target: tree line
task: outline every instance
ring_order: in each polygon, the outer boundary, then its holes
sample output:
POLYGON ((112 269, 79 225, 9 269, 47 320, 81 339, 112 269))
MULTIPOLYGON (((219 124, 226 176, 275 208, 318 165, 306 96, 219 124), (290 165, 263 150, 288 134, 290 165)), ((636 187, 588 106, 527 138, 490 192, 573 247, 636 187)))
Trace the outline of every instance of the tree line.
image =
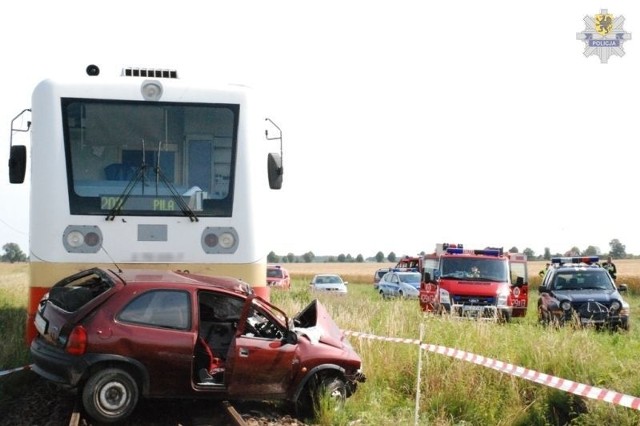
MULTIPOLYGON (((396 262, 400 258, 392 251, 385 255, 382 251, 378 251, 374 256, 366 258, 361 254, 356 255, 355 257, 350 254, 343 254, 324 256, 317 256, 311 251, 298 255, 291 253, 284 255, 278 255, 272 250, 267 257, 268 263, 352 263, 375 262, 379 263, 388 262, 392 263, 396 262)), ((612 239, 609 243, 609 252, 603 253, 598 247, 590 245, 583 250, 575 246, 562 253, 552 253, 548 247, 545 247, 543 254, 537 255, 531 248, 526 248, 521 252, 526 255, 529 260, 549 260, 553 257, 564 256, 602 256, 607 255, 615 259, 633 258, 634 256, 626 253, 626 246, 617 239, 612 239)), ((27 256, 21 249, 17 243, 5 243, 2 248, 4 253, 0 257, 0 261, 12 263, 17 262, 24 262, 28 260, 27 256)), ((511 253, 520 253, 519 249, 515 246, 507 250, 511 253)), ((427 253, 423 251, 418 255, 424 255, 427 253)))
MULTIPOLYGON (((310 251, 298 256, 291 252, 285 255, 279 255, 272 251, 267 256, 268 263, 331 263, 335 262, 342 263, 350 263, 373 262, 381 263, 386 262, 394 263, 407 254, 399 256, 393 251, 385 255, 382 251, 377 252, 375 256, 365 258, 361 253, 354 257, 349 254, 340 254, 336 256, 331 255, 327 256, 317 256, 310 251)), ((549 260, 553 257, 574 256, 610 256, 614 259, 619 259, 634 258, 633 254, 627 254, 626 250, 626 246, 617 239, 612 239, 609 243, 609 248, 608 252, 603 252, 599 247, 591 245, 582 250, 576 246, 571 247, 570 249, 563 252, 552 253, 549 247, 545 247, 543 254, 537 254, 530 248, 526 248, 521 252, 515 245, 508 250, 509 253, 522 253, 526 255, 528 260, 549 260)), ((423 251, 417 254, 421 256, 428 253, 423 251)))

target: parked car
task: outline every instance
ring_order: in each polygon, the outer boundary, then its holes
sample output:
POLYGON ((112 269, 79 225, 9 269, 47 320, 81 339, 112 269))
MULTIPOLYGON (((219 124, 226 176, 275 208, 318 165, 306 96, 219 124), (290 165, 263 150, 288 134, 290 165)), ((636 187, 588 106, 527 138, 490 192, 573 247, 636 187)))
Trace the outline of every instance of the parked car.
POLYGON ((267 286, 272 287, 284 289, 290 289, 290 275, 288 271, 280 265, 267 265, 267 286))
POLYGON ((330 292, 336 294, 342 295, 346 295, 348 291, 346 285, 348 282, 343 281, 339 274, 319 274, 315 275, 310 283, 310 288, 312 291, 325 292, 330 292))
POLYGON ((419 292, 421 277, 419 272, 396 271, 392 271, 385 274, 379 282, 378 285, 378 293, 384 298, 398 297, 407 298, 413 298, 417 299, 419 296, 419 292))
POLYGON ((541 324, 547 325, 552 324, 560 325, 573 324, 580 326, 592 326, 598 328, 604 328, 629 330, 630 305, 623 299, 621 292, 627 292, 627 285, 623 284, 616 285, 607 270, 598 264, 599 256, 589 256, 587 257, 566 257, 552 258, 550 267, 547 271, 539 289, 540 295, 538 301, 538 318, 541 324))
POLYGON ((32 368, 40 376, 63 385, 79 388, 83 406, 90 417, 99 422, 106 423, 121 421, 131 414, 140 398, 183 398, 206 397, 214 399, 260 400, 271 399, 293 401, 301 411, 309 410, 318 394, 326 391, 339 405, 356 390, 357 384, 366 380, 361 368, 361 359, 319 301, 315 300, 290 320, 283 311, 257 296, 246 283, 232 278, 150 270, 117 271, 93 268, 68 277, 55 284, 40 302, 35 321, 38 334, 31 344, 32 368))
POLYGON ((388 272, 389 272, 390 268, 380 268, 375 271, 373 279, 374 286, 374 290, 378 288, 378 283, 383 276, 388 272))

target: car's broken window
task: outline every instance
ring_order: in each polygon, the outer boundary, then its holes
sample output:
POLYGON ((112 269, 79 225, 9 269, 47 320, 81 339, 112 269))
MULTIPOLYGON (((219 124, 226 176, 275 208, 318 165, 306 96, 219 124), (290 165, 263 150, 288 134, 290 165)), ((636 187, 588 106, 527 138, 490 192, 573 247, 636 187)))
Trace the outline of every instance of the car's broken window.
POLYGON ((75 312, 87 303, 113 286, 111 281, 107 280, 103 275, 89 271, 75 276, 70 279, 61 282, 52 287, 49 293, 48 301, 68 312, 75 312))
POLYGON ((286 331, 286 316, 278 311, 272 310, 266 305, 261 303, 256 299, 254 299, 248 316, 244 334, 249 337, 258 337, 272 339, 282 339, 286 331), (280 321, 274 319, 274 314, 280 321))

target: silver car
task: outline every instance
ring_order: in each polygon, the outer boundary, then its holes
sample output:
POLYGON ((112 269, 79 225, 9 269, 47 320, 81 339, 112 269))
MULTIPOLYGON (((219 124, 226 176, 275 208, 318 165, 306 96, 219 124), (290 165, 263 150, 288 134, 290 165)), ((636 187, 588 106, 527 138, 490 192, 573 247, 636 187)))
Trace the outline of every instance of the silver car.
POLYGON ((343 295, 347 295, 347 286, 345 285, 349 283, 344 281, 339 275, 335 274, 319 274, 314 277, 310 283, 310 287, 311 291, 325 292, 329 292, 334 294, 343 295))
POLYGON ((384 298, 398 297, 407 298, 418 298, 421 279, 420 272, 391 271, 384 275, 378 284, 378 293, 384 298))

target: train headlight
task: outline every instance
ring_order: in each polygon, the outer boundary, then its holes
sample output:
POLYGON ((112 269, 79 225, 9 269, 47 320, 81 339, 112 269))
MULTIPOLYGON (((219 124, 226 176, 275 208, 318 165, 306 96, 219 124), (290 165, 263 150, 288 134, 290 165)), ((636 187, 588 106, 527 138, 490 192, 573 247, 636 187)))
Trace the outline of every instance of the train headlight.
POLYGON ((220 235, 220 239, 219 242, 221 247, 225 249, 229 249, 235 245, 235 238, 233 234, 229 232, 225 232, 220 235))
POLYGON ((144 99, 150 101, 159 101, 163 94, 163 87, 160 81, 154 80, 145 80, 142 84, 141 88, 141 92, 144 99))
POLYGON ((76 248, 80 246, 84 243, 84 237, 80 231, 71 231, 66 235, 65 239, 67 244, 72 248, 76 248))
POLYGON ((234 228, 228 227, 208 227, 204 229, 201 238, 201 245, 206 254, 228 254, 233 253, 237 250, 239 241, 238 240, 238 235, 234 228))
POLYGON ((68 253, 95 253, 99 251, 102 245, 103 238, 100 229, 96 226, 70 225, 65 230, 63 234, 63 245, 68 253))

